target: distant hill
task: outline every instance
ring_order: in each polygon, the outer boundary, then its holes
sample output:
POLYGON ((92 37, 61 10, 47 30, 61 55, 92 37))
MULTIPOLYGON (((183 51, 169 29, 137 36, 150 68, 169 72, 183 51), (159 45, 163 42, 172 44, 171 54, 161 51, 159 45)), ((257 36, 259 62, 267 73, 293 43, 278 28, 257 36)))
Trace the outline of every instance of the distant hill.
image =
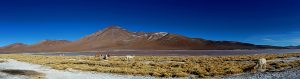
POLYGON ((120 27, 116 26, 111 26, 104 29, 82 38, 76 41, 72 42, 65 40, 46 40, 34 45, 27 45, 20 43, 18 43, 6 46, 0 48, 0 52, 64 52, 87 51, 94 51, 104 49, 119 49, 142 50, 222 50, 243 49, 282 49, 286 47, 271 46, 263 45, 257 45, 246 43, 237 42, 231 41, 217 41, 207 40, 199 38, 191 38, 177 34, 173 34, 165 32, 130 32, 120 27))
POLYGON ((21 43, 13 43, 15 44, 8 45, 0 48, 0 52, 11 52, 24 51, 25 49, 28 45, 21 43))
POLYGON ((70 41, 64 40, 45 40, 36 44, 31 45, 27 45, 22 43, 17 43, 2 47, 0 50, 0 52, 54 52, 59 50, 60 48, 68 43, 72 43, 70 41))
POLYGON ((298 46, 287 46, 287 48, 294 49, 300 49, 300 45, 298 46))

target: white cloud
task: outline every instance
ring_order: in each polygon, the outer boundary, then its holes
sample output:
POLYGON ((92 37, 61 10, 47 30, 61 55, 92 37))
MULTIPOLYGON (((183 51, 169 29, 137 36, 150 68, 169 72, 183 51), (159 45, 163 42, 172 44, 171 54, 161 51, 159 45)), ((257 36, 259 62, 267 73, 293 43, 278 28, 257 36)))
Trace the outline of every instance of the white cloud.
POLYGON ((296 45, 300 45, 300 32, 289 32, 291 33, 280 34, 264 35, 254 36, 246 39, 245 41, 250 42, 251 44, 251 42, 256 44, 271 45, 283 46, 296 45))
POLYGON ((284 39, 280 39, 276 40, 268 38, 261 39, 264 40, 262 41, 269 42, 283 42, 296 43, 300 43, 300 38, 284 39))
POLYGON ((275 40, 269 38, 265 38, 261 40, 263 40, 269 42, 274 42, 275 40))

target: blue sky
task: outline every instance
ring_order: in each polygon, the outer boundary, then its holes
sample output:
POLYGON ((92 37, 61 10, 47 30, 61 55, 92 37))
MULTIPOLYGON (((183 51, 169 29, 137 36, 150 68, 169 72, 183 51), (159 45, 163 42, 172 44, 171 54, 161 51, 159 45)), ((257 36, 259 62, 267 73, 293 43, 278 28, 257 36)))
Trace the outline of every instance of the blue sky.
POLYGON ((111 25, 118 25, 131 31, 161 32, 159 31, 174 33, 196 38, 202 38, 212 40, 224 40, 237 41, 257 44, 285 46, 290 45, 300 45, 300 0, 2 0, 0 3, 0 46, 18 42, 29 44, 33 44, 41 41, 45 39, 50 39, 55 40, 64 39, 73 41, 111 25))

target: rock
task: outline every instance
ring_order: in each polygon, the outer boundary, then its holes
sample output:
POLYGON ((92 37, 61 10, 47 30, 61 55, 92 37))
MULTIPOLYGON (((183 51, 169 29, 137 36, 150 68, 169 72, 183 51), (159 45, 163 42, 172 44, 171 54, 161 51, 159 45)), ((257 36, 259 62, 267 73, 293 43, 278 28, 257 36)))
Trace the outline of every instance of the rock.
POLYGON ((18 70, 12 69, 9 69, 5 70, 1 70, 0 72, 1 72, 12 75, 21 75, 31 77, 34 79, 43 79, 45 75, 45 74, 30 70, 18 70))
POLYGON ((0 63, 8 62, 7 61, 3 60, 0 60, 0 63))
POLYGON ((266 71, 267 61, 265 58, 262 58, 257 60, 257 64, 252 71, 254 73, 258 72, 256 71, 261 72, 265 72, 266 71))

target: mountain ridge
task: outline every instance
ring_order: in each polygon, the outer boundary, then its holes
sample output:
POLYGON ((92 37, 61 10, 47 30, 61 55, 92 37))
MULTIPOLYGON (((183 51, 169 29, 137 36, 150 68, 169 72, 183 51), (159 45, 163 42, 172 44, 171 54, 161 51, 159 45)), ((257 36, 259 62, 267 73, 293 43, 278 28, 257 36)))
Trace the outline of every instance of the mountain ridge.
POLYGON ((217 41, 207 40, 200 38, 191 38, 177 34, 175 34, 164 32, 131 32, 124 29, 119 26, 111 26, 91 34, 72 42, 65 40, 46 40, 32 45, 28 45, 20 43, 10 45, 6 46, 0 48, 0 52, 67 52, 90 51, 95 51, 103 49, 118 49, 123 50, 121 49, 142 50, 197 50, 222 50, 243 49, 269 49, 267 48, 276 49, 282 49, 285 47, 274 46, 260 45, 256 45, 248 43, 237 42, 231 41, 217 41))

